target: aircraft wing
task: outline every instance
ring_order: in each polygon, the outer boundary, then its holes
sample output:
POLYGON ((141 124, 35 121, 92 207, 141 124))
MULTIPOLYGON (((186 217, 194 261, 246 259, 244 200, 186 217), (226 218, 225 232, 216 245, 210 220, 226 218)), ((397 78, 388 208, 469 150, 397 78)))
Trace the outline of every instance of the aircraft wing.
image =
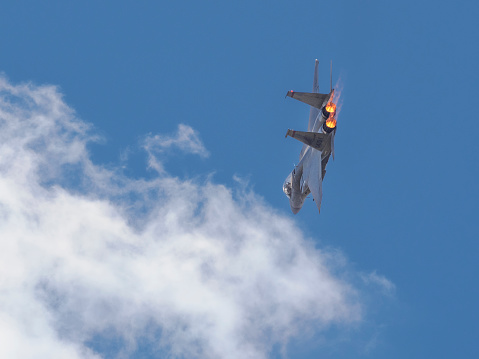
POLYGON ((289 136, 296 139, 309 146, 319 151, 323 151, 327 143, 328 139, 328 135, 321 133, 314 132, 310 132, 296 131, 288 129, 285 137, 289 136))
POLYGON ((323 157, 321 162, 322 172, 322 178, 323 180, 326 173, 326 166, 330 157, 330 155, 327 155, 324 159, 323 157))
POLYGON ((331 151, 333 159, 334 161, 335 157, 334 146, 334 142, 336 130, 336 128, 331 135, 331 151))
POLYGON ((321 152, 315 149, 311 149, 312 153, 308 161, 304 165, 303 175, 308 186, 310 190, 314 200, 318 208, 318 211, 320 211, 322 198, 322 175, 321 156, 321 152))
POLYGON ((316 108, 321 109, 327 102, 330 98, 331 94, 310 93, 302 92, 289 91, 286 95, 287 97, 291 97, 316 108))

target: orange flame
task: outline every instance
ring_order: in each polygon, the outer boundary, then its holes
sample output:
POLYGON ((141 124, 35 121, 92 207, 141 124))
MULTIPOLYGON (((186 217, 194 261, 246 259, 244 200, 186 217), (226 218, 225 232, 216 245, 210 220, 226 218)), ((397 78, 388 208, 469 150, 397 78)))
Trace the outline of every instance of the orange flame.
POLYGON ((337 122, 337 118, 342 106, 342 102, 341 95, 343 87, 342 79, 339 78, 335 86, 331 97, 329 101, 326 106, 326 109, 330 114, 329 118, 327 119, 325 123, 327 127, 332 129, 336 128, 337 122), (334 98, 334 103, 333 101, 334 98))
POLYGON ((331 116, 332 117, 329 117, 326 121, 326 126, 332 129, 334 129, 336 126, 337 122, 335 118, 331 116))
POLYGON ((336 104, 332 102, 328 102, 326 106, 326 111, 330 113, 334 113, 336 110, 336 104))

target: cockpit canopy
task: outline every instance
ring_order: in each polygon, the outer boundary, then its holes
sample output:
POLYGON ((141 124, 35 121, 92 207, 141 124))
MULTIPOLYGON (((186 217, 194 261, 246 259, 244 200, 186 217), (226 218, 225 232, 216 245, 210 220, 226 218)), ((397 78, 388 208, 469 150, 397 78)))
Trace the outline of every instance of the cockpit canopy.
POLYGON ((283 191, 289 199, 290 197, 291 199, 292 183, 291 185, 292 179, 291 173, 286 179, 283 185, 283 191))

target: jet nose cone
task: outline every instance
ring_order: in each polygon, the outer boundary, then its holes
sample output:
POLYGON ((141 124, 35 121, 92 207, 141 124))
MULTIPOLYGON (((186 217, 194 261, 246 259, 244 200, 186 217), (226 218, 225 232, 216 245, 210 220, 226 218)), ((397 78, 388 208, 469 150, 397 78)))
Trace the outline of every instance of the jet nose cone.
POLYGON ((294 215, 295 214, 296 214, 300 211, 301 207, 297 208, 293 207, 291 207, 291 209, 294 215))

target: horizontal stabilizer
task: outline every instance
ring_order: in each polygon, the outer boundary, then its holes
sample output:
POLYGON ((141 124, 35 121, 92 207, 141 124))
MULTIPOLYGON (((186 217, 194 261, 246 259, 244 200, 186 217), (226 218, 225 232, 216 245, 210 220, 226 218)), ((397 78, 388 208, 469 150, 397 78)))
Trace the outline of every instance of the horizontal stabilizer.
POLYGON ((289 136, 296 139, 309 146, 319 151, 323 151, 329 140, 329 136, 325 134, 321 133, 313 132, 308 132, 296 131, 288 129, 285 137, 289 136))
POLYGON ((319 109, 321 109, 327 102, 330 98, 332 94, 332 93, 328 94, 312 93, 301 92, 297 92, 290 90, 286 95, 287 97, 291 97, 297 100, 319 109))

